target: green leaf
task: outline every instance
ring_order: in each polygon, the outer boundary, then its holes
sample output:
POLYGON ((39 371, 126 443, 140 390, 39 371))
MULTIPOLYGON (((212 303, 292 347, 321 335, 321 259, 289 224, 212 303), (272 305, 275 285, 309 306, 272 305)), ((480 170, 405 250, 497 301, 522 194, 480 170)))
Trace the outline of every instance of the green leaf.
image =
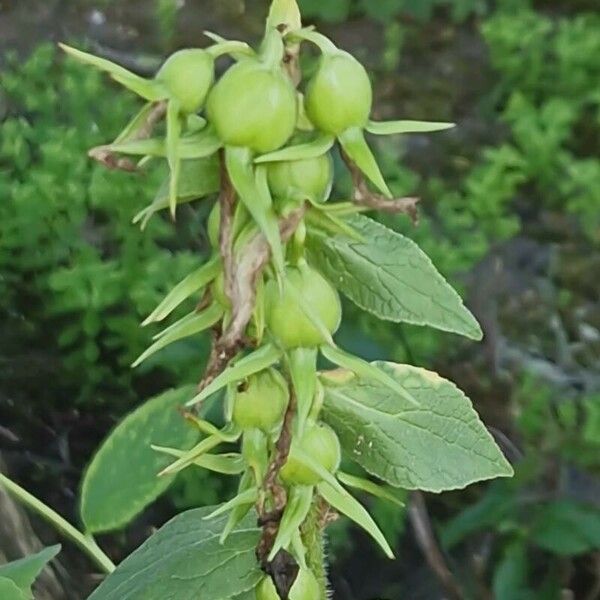
POLYGON ((585 553, 600 548, 600 510, 591 506, 585 506, 574 502, 564 501, 549 502, 537 514, 531 527, 531 540, 540 547, 553 553, 564 556, 573 556, 585 553))
POLYGON ((352 160, 356 165, 386 197, 391 198, 392 194, 384 179, 374 156, 364 136, 363 130, 359 128, 351 128, 342 133, 338 139, 344 151, 352 160))
POLYGON ((435 373, 414 367, 381 362, 376 365, 385 371, 414 396, 420 405, 414 406, 388 388, 371 380, 348 377, 340 380, 339 373, 321 376, 325 389, 323 418, 335 429, 347 454, 371 474, 397 487, 435 492, 463 488, 472 483, 493 478, 511 476, 514 472, 473 408, 468 398, 453 384, 435 373))
POLYGON ((182 339, 201 333, 205 331, 217 323, 223 315, 223 308, 217 302, 213 302, 211 305, 201 312, 195 314, 190 318, 184 317, 177 323, 173 326, 169 327, 169 331, 160 337, 136 359, 132 365, 133 368, 137 367, 148 358, 160 350, 173 343, 182 339))
POLYGON ((240 199, 265 236, 270 246, 275 266, 279 272, 283 272, 284 258, 278 222, 273 207, 264 167, 253 168, 251 154, 249 150, 242 148, 227 147, 225 152, 226 166, 233 186, 239 195, 240 199))
POLYGON ((258 164, 273 162, 293 161, 317 158, 328 152, 332 147, 335 140, 333 136, 321 133, 312 141, 305 143, 289 146, 273 152, 259 156, 253 161, 258 164))
MULTIPOLYGON (((45 548, 39 552, 0 566, 0 578, 6 578, 12 580, 17 587, 24 593, 30 595, 31 587, 46 565, 50 561, 60 552, 61 545, 55 545, 50 547, 45 548)), ((5 597, 0 594, 0 599, 5 597)))
POLYGON ((82 63, 92 66, 110 75, 114 80, 143 98, 150 101, 157 101, 166 99, 168 95, 164 87, 157 82, 153 80, 143 78, 110 61, 76 49, 61 43, 59 45, 66 53, 82 63))
POLYGON ((153 451, 149 444, 154 443, 167 446, 190 447, 198 437, 197 431, 186 423, 177 409, 195 387, 188 387, 168 391, 146 402, 126 417, 109 435, 93 458, 84 476, 81 495, 81 515, 88 532, 95 533, 117 529, 125 525, 168 488, 172 481, 169 477, 158 478, 157 473, 169 463, 168 458, 153 451))
POLYGON ((191 406, 204 400, 214 393, 220 390, 231 383, 240 381, 271 366, 281 358, 281 351, 272 344, 268 344, 263 346, 238 360, 229 366, 221 373, 206 387, 190 401, 185 406, 191 406))
POLYGON ((177 307, 191 296, 199 291, 215 279, 221 270, 220 260, 218 256, 214 256, 209 261, 187 276, 170 291, 164 299, 141 325, 145 326, 153 322, 158 322, 163 320, 173 312, 177 307))
POLYGON ((430 326, 446 331, 463 335, 478 341, 482 336, 481 328, 473 316, 465 307, 460 297, 436 269, 430 260, 413 241, 364 216, 356 215, 348 218, 348 223, 360 233, 366 241, 360 242, 341 237, 310 236, 309 245, 313 264, 317 265, 339 290, 361 308, 385 320, 430 326))
POLYGON ((3 600, 29 600, 30 596, 24 592, 10 579, 4 577, 0 577, 0 597, 3 600))
POLYGON ((378 122, 370 121, 367 126, 367 131, 373 134, 378 135, 408 134, 417 133, 426 133, 446 130, 455 127, 455 123, 417 121, 403 120, 394 121, 378 122))
POLYGON ((222 517, 209 522, 203 518, 216 508, 206 507, 185 512, 170 521, 120 564, 114 572, 98 587, 88 600, 159 600, 174 599, 239 600, 255 588, 263 575, 256 562, 255 551, 261 531, 256 527, 256 514, 252 511, 234 530, 222 546, 219 542, 219 536, 228 518, 222 517))
MULTIPOLYGON (((214 155, 208 158, 182 161, 177 194, 177 203, 182 204, 190 202, 218 192, 220 187, 220 171, 218 157, 214 155)), ((140 222, 143 230, 148 222, 153 215, 169 206, 169 180, 168 177, 158 191, 152 203, 137 214, 133 220, 134 224, 140 222)))

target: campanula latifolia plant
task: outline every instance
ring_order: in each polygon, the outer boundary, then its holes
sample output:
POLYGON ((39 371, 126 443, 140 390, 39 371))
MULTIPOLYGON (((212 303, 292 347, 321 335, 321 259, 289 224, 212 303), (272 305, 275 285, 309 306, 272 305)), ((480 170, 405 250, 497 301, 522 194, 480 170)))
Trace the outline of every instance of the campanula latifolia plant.
MULTIPOLYGON (((373 92, 368 72, 358 60, 312 28, 303 28, 295 0, 274 0, 259 48, 208 34, 215 43, 205 49, 184 49, 169 57, 153 79, 145 79, 107 61, 63 45, 68 55, 102 71, 143 99, 145 104, 113 142, 92 150, 90 155, 111 167, 138 171, 166 160, 170 177, 152 204, 134 219, 143 223, 164 208, 175 218, 178 203, 215 201, 206 224, 214 254, 176 286, 144 322, 145 327, 164 321, 192 298, 194 309, 165 327, 133 366, 178 340, 212 331, 213 349, 198 389, 172 390, 143 404, 115 428, 91 462, 82 484, 81 515, 86 535, 62 526, 109 575, 91 596, 95 600, 184 598, 256 600, 324 600, 329 594, 322 537, 333 515, 352 520, 370 535, 386 557, 394 559, 394 549, 356 494, 366 492, 400 505, 393 489, 420 489, 432 492, 461 488, 476 481, 511 475, 512 470, 463 393, 434 372, 384 361, 371 363, 339 347, 334 338, 343 319, 340 292, 363 309, 389 321, 426 325, 479 340, 482 334, 476 320, 416 244, 362 214, 377 209, 416 218, 416 199, 394 197, 364 136, 444 130, 452 124, 414 121, 374 122, 371 118, 373 92), (121 528, 169 486, 179 471, 201 468, 238 478, 237 493, 224 504, 187 511, 173 519, 116 568, 94 542, 92 534, 121 528), (338 151, 354 185, 350 199, 332 198, 333 153, 338 151), (308 45, 319 53, 317 70, 307 82, 302 76, 298 58, 308 45), (219 78, 215 74, 215 61, 227 53, 233 62, 219 78), (352 459, 364 471, 362 476, 346 473, 343 465, 352 459), (218 423, 207 419, 208 409, 217 406, 223 418, 218 423)), ((58 517, 3 479, 9 488, 51 519, 58 517)))

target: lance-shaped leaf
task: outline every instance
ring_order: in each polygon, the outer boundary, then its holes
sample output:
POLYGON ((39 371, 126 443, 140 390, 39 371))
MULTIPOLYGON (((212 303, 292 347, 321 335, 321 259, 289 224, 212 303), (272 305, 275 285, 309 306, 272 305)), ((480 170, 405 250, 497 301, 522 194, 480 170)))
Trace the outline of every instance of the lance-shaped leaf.
MULTIPOLYGON (((192 464, 217 473, 228 475, 238 475, 244 472, 245 468, 245 463, 242 456, 238 453, 228 453, 224 454, 205 454, 195 459, 192 464)), ((181 450, 153 445, 152 449, 163 454, 177 458, 181 458, 186 452, 181 450)))
POLYGON ((338 471, 337 476, 340 482, 351 488, 363 491, 381 499, 387 500, 400 507, 404 507, 405 505, 403 501, 398 498, 384 487, 364 478, 359 477, 339 471, 338 471))
POLYGON ((297 460, 322 478, 322 482, 318 486, 318 491, 335 509, 347 516, 367 531, 380 546, 389 558, 394 558, 393 553, 385 537, 368 512, 358 501, 341 486, 334 476, 309 454, 295 447, 292 451, 295 460, 297 460))
POLYGON ((168 104, 166 118, 166 125, 167 129, 166 138, 166 150, 170 173, 169 190, 169 207, 172 218, 175 218, 177 204, 178 188, 181 166, 179 151, 179 144, 181 135, 182 125, 180 115, 180 106, 177 100, 171 99, 168 104))
POLYGON ((160 337, 145 351, 140 355, 132 365, 133 369, 141 364, 141 363, 160 350, 175 342, 200 333, 205 331, 217 323, 223 317, 223 308, 217 302, 213 302, 209 307, 190 318, 185 317, 179 321, 179 325, 172 326, 166 334, 160 337))
MULTIPOLYGON (((231 533, 246 516, 252 507, 252 504, 236 506, 230 513, 219 539, 221 544, 223 544, 231 533)), ((237 493, 240 494, 255 486, 254 478, 250 470, 246 470, 240 478, 237 493)))
POLYGON ((283 272, 284 260, 278 222, 273 207, 264 167, 259 167, 255 170, 252 164, 252 156, 248 149, 241 148, 227 147, 225 151, 226 165, 231 181, 241 200, 265 236, 271 249, 274 264, 279 272, 283 272))
POLYGON ((225 516, 208 522, 203 517, 213 511, 215 507, 206 507, 185 512, 176 516, 123 561, 111 575, 105 579, 88 600, 163 600, 168 599, 246 600, 253 597, 254 589, 263 576, 255 558, 255 549, 261 536, 256 524, 256 513, 252 512, 237 526, 222 546, 218 541, 226 520, 225 516))
POLYGON ((317 375, 316 367, 317 359, 317 348, 297 348, 290 350, 287 354, 288 366, 292 381, 296 397, 296 409, 298 437, 302 436, 306 422, 311 411, 316 391, 317 375))
POLYGON ((11 579, 0 576, 0 597, 3 600, 29 600, 30 596, 18 587, 11 579))
MULTIPOLYGON (((190 202, 218 192, 220 185, 219 163, 216 155, 203 159, 182 161, 177 196, 177 203, 182 204, 190 202)), ((133 219, 134 223, 141 222, 142 230, 146 226, 149 220, 153 215, 169 206, 169 180, 168 177, 158 191, 152 203, 137 214, 133 219)))
POLYGON ((212 512, 204 517, 205 520, 210 520, 220 516, 238 507, 250 504, 251 505, 255 503, 258 497, 258 492, 256 488, 252 488, 238 494, 233 498, 227 502, 221 505, 212 512))
POLYGON ((392 194, 384 179, 374 156, 364 136, 363 130, 359 128, 351 128, 343 132, 339 137, 339 141, 344 151, 356 165, 381 192, 390 199, 392 194))
POLYGON ((474 410, 468 398, 452 383, 431 372, 411 366, 379 362, 376 366, 393 378, 417 399, 419 406, 415 406, 385 386, 371 379, 339 377, 339 373, 325 374, 321 377, 325 388, 323 419, 334 428, 347 454, 371 474, 397 487, 435 492, 463 488, 477 481, 512 475, 512 469, 474 410))
POLYGON ((177 307, 191 296, 201 290, 215 279, 221 270, 220 258, 214 255, 209 261, 187 276, 170 291, 164 299, 141 325, 145 326, 153 322, 158 322, 163 320, 173 312, 177 307))
POLYGON ((311 507, 313 498, 314 486, 307 486, 297 485, 290 488, 287 501, 286 507, 280 522, 278 531, 268 558, 271 562, 281 549, 287 549, 290 545, 295 535, 306 518, 311 507))
POLYGON ((418 402, 415 398, 399 381, 377 366, 377 364, 371 363, 344 351, 337 347, 333 346, 322 346, 321 351, 324 357, 336 365, 353 372, 361 378, 375 381, 399 395, 412 404, 417 406, 418 402))
POLYGON ((141 77, 110 61, 76 49, 61 43, 59 45, 66 53, 82 63, 90 65, 110 75, 114 80, 143 98, 150 101, 159 101, 167 98, 168 94, 166 90, 159 82, 141 77))
POLYGON ((333 136, 327 134, 319 133, 314 140, 305 143, 289 146, 261 156, 257 157, 254 162, 258 164, 287 161, 296 161, 317 158, 328 152, 333 146, 335 140, 333 136))
POLYGON ((228 385, 242 380, 271 366, 279 360, 281 356, 281 351, 272 344, 267 344, 245 356, 229 366, 196 396, 185 405, 191 406, 203 401, 214 393, 220 390, 228 385))
MULTIPOLYGON (((50 561, 60 552, 61 545, 55 545, 50 547, 45 548, 39 552, 5 564, 0 565, 0 578, 10 579, 28 598, 32 598, 31 587, 46 565, 50 561)), ((0 594, 0 598, 6 598, 0 594)))
POLYGON ((385 320, 431 326, 445 331, 457 333, 476 340, 481 339, 482 333, 477 321, 464 305, 461 298, 437 270, 424 252, 411 240, 364 216, 356 215, 348 218, 348 223, 362 235, 365 241, 359 242, 341 237, 312 236, 308 241, 312 263, 318 266, 339 290, 360 307, 385 320))
POLYGON ((455 123, 435 122, 402 120, 381 122, 369 121, 366 128, 368 132, 377 135, 409 134, 434 132, 446 130, 455 127, 455 123))
POLYGON ((177 409, 192 390, 193 385, 176 390, 171 390, 148 401, 129 415, 112 431, 96 453, 85 474, 82 486, 80 508, 82 519, 88 532, 99 532, 117 529, 125 525, 169 487, 173 478, 157 479, 157 472, 168 464, 169 460, 153 451, 149 445, 153 443, 184 448, 191 446, 198 437, 198 432, 183 420, 177 409))

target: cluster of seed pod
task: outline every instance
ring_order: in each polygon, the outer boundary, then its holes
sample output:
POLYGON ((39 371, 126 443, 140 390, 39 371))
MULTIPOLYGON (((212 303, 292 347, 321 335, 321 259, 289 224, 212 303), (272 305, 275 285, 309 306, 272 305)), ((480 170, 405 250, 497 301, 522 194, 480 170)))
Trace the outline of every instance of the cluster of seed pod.
MULTIPOLYGON (((193 449, 155 448, 176 459, 164 472, 172 474, 192 465, 240 476, 238 494, 210 516, 229 513, 222 542, 254 505, 268 506, 272 500, 263 484, 292 401, 291 446, 277 477, 287 494, 287 502, 267 558, 272 561, 280 550, 291 554, 301 569, 288 597, 295 600, 319 598, 321 586, 309 570, 301 530, 317 495, 366 529, 390 557, 393 552, 370 515, 345 488, 352 487, 385 495, 374 483, 340 472, 341 448, 335 431, 319 419, 324 395, 317 364, 319 352, 331 362, 360 376, 373 378, 412 401, 412 397, 383 371, 337 347, 332 338, 341 323, 341 302, 336 288, 308 261, 304 245, 308 233, 356 235, 343 217, 358 210, 349 202, 329 202, 334 174, 331 151, 337 141, 355 166, 385 196, 392 196, 364 137, 365 129, 377 135, 410 131, 410 122, 376 123, 370 120, 372 89, 366 70, 352 55, 339 49, 321 33, 292 24, 281 28, 271 19, 260 47, 256 51, 243 42, 229 42, 212 35, 217 43, 205 49, 179 50, 166 61, 153 79, 142 78, 110 62, 63 45, 71 56, 104 71, 148 102, 108 149, 117 154, 139 155, 142 165, 159 156, 167 160, 170 170, 168 205, 175 216, 182 165, 198 169, 208 161, 218 160, 235 194, 235 211, 231 234, 234 259, 246 252, 248 241, 261 233, 269 244, 271 261, 258 278, 253 316, 245 332, 254 349, 240 352, 188 405, 193 407, 219 391, 224 392, 225 427, 221 429, 198 417, 191 417, 205 436, 193 449), (297 89, 283 63, 287 45, 314 44, 321 55, 316 70, 308 82, 297 89), (149 113, 162 105, 166 126, 164 138, 142 137, 149 113), (308 207, 292 238, 282 243, 279 221, 301 206, 308 207), (227 53, 234 61, 219 79, 215 77, 215 59, 227 53), (213 452, 221 445, 240 442, 240 452, 230 453, 213 452)), ((209 217, 207 226, 214 256, 173 289, 144 324, 163 320, 188 297, 204 289, 207 302, 157 335, 154 343, 135 364, 173 342, 216 326, 223 331, 232 317, 232 301, 226 289, 220 239, 220 206, 217 201, 209 217)), ((272 581, 267 576, 255 590, 258 600, 279 598, 272 581)), ((430 130, 445 128, 446 124, 431 124, 430 130)))

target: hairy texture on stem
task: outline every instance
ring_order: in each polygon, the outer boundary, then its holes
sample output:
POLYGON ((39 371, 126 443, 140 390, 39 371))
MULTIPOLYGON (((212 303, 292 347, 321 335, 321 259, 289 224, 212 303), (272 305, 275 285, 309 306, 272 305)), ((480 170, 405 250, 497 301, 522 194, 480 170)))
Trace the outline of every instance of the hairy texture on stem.
MULTIPOLYGON (((88 152, 88 156, 93 159, 99 162, 104 166, 113 170, 121 170, 129 172, 134 172, 138 170, 136 163, 128 158, 120 157, 111 150, 109 145, 103 145, 92 148, 88 152)), ((163 101, 155 102, 152 109, 148 114, 145 120, 136 131, 127 137, 127 141, 135 141, 149 138, 158 122, 165 116, 167 108, 167 101, 163 101)))
POLYGON ((342 157, 350 172, 353 184, 353 202, 358 205, 367 207, 371 209, 389 213, 399 213, 408 215, 412 221, 414 225, 418 224, 419 216, 417 206, 421 199, 414 197, 408 197, 389 199, 370 190, 365 178, 360 170, 351 158, 346 153, 343 149, 340 149, 342 157))
MULTIPOLYGON (((237 263, 232 259, 231 294, 225 289, 231 302, 232 312, 231 319, 227 328, 214 343, 206 370, 203 378, 199 385, 200 390, 204 389, 217 375, 221 373, 232 358, 244 347, 250 345, 245 335, 245 331, 250 321, 255 304, 257 285, 260 277, 270 258, 270 248, 266 239, 263 234, 259 233, 249 241, 237 263)), ((287 242, 293 235, 305 214, 306 206, 303 206, 285 218, 281 219, 279 223, 280 236, 283 242, 287 242)))

